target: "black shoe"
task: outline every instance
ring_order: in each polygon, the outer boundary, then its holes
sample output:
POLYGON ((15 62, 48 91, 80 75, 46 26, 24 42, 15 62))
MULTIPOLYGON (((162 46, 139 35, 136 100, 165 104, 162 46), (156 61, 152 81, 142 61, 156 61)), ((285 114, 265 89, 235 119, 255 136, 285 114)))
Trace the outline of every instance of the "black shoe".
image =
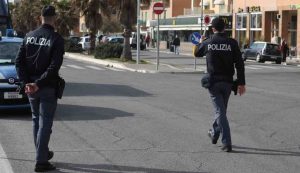
POLYGON ((213 137, 211 128, 208 132, 208 136, 210 137, 212 144, 216 144, 218 139, 214 137, 213 137))
POLYGON ((222 151, 227 152, 231 152, 232 150, 232 146, 230 145, 223 145, 221 148, 222 151))
POLYGON ((54 154, 54 152, 53 151, 49 151, 48 154, 48 160, 51 160, 53 158, 54 154))
POLYGON ((37 172, 45 172, 55 170, 56 168, 55 166, 48 162, 44 163, 42 163, 38 164, 38 162, 35 166, 35 167, 34 171, 37 172))

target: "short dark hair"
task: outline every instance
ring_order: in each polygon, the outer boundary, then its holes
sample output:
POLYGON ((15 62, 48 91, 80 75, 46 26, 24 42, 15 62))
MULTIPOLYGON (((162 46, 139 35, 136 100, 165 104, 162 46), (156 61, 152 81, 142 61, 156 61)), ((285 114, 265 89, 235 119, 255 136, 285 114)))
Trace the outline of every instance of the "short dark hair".
POLYGON ((55 16, 56 14, 55 9, 56 8, 51 5, 47 5, 43 7, 41 11, 41 16, 46 17, 55 16))
POLYGON ((225 24, 224 20, 218 17, 217 17, 213 19, 212 22, 212 27, 216 29, 216 30, 220 32, 224 30, 225 28, 225 24))

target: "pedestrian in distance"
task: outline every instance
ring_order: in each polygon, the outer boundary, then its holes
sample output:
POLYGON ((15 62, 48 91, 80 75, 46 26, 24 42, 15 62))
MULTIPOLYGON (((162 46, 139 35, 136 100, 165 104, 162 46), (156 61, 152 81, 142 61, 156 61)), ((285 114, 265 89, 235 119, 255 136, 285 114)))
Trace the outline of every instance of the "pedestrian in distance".
POLYGON ((217 17, 212 22, 212 29, 214 34, 208 39, 202 38, 194 53, 195 57, 202 57, 206 55, 207 70, 208 74, 203 77, 201 81, 202 82, 202 86, 207 88, 210 94, 211 99, 214 107, 214 120, 211 128, 208 132, 212 144, 216 144, 221 135, 221 139, 222 145, 221 149, 226 152, 232 152, 232 145, 230 128, 229 123, 227 117, 227 108, 229 99, 233 86, 236 86, 238 95, 242 95, 246 92, 245 83, 245 79, 244 64, 239 47, 237 41, 231 38, 227 38, 224 32, 225 28, 225 24, 223 20, 217 17), (237 79, 234 83, 233 77, 235 73, 235 67, 237 74, 237 79))
POLYGON ((286 57, 288 56, 289 52, 289 48, 287 43, 285 39, 282 39, 282 42, 280 47, 282 58, 282 62, 285 63, 286 63, 286 57))
POLYGON ((177 34, 173 41, 174 51, 174 53, 179 55, 180 40, 178 37, 178 36, 177 34))
POLYGON ((148 48, 150 47, 150 41, 151 39, 149 34, 147 34, 145 41, 148 48))
POLYGON ((57 33, 54 30, 56 14, 55 9, 53 6, 48 5, 43 7, 41 11, 41 17, 42 25, 34 31, 27 33, 16 57, 16 69, 21 83, 23 87, 21 87, 28 97, 31 107, 33 126, 33 137, 36 150, 36 157, 35 172, 43 172, 56 169, 57 168, 48 161, 54 156, 53 151, 50 151, 48 146, 52 130, 53 120, 57 105, 57 88, 59 81, 59 70, 63 62, 64 48, 64 39, 57 33))

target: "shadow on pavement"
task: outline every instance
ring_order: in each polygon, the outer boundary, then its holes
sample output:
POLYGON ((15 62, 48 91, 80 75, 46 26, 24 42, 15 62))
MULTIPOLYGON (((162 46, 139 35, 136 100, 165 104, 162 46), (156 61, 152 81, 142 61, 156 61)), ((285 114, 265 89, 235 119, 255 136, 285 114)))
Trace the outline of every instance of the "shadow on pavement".
MULTIPOLYGON (((72 171, 88 173, 113 173, 111 172, 118 173, 127 173, 134 172, 153 173, 209 173, 207 172, 202 172, 182 171, 174 171, 162 169, 154 168, 135 167, 131 166, 112 165, 106 164, 88 165, 90 164, 81 164, 65 163, 59 162, 54 164, 59 168, 60 170, 60 168, 67 171, 72 171)), ((58 170, 58 171, 55 172, 61 172, 63 171, 58 170)))
MULTIPOLYGON (((233 146, 233 151, 232 153, 250 154, 256 155, 265 155, 274 156, 272 155, 281 156, 300 156, 300 152, 292 151, 290 151, 286 149, 271 149, 259 148, 245 147, 237 146, 233 146)), ((299 147, 297 147, 297 150, 299 150, 299 147)))
POLYGON ((14 110, 1 110, 0 115, 0 119, 18 120, 31 120, 31 113, 30 109, 18 109, 14 110))
POLYGON ((119 117, 127 117, 134 116, 134 114, 111 108, 97 107, 85 106, 73 105, 60 104, 58 107, 56 114, 55 120, 65 120, 69 121, 86 120, 104 120, 113 119, 119 117))
POLYGON ((126 85, 105 84, 101 84, 83 83, 69 83, 67 82, 63 96, 116 96, 137 97, 142 97, 151 96, 151 94, 145 92, 126 85))

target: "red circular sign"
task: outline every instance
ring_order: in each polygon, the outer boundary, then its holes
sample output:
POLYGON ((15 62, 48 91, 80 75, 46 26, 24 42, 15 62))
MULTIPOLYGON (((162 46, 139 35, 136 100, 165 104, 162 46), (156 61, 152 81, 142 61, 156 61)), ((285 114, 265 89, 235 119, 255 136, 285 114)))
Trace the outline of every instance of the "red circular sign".
POLYGON ((209 25, 211 20, 210 16, 208 15, 207 14, 204 18, 204 23, 205 25, 209 25))
POLYGON ((164 7, 163 3, 159 2, 155 3, 153 6, 153 10, 155 14, 160 14, 164 11, 164 7))

